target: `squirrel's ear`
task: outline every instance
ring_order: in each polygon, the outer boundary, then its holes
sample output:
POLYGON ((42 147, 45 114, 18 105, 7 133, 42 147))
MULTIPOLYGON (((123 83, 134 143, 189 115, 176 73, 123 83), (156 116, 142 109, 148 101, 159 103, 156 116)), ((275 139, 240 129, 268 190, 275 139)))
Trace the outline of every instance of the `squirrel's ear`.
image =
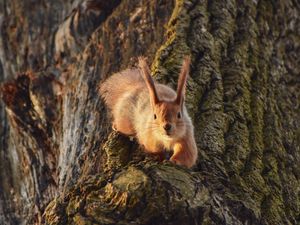
POLYGON ((175 100, 175 104, 176 103, 181 105, 183 102, 185 94, 186 83, 189 72, 190 64, 190 60, 191 62, 190 56, 186 56, 184 60, 182 65, 181 70, 178 81, 177 90, 177 96, 175 100))
POLYGON ((159 100, 155 87, 154 82, 151 76, 149 67, 148 66, 146 62, 144 57, 138 57, 139 65, 140 68, 142 72, 142 74, 148 88, 150 96, 151 104, 156 105, 154 104, 158 104, 159 100))

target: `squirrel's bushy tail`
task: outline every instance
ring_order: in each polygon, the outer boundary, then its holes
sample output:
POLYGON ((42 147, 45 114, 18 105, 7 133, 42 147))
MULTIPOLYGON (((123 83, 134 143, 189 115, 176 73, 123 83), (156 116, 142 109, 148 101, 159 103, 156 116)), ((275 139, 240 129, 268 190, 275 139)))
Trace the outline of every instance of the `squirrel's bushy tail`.
POLYGON ((107 106, 111 109, 114 107, 120 97, 124 95, 124 94, 134 90, 142 85, 144 85, 144 82, 140 73, 140 70, 136 69, 129 69, 116 74, 115 74, 108 78, 105 82, 100 85, 100 94, 104 99, 107 106))

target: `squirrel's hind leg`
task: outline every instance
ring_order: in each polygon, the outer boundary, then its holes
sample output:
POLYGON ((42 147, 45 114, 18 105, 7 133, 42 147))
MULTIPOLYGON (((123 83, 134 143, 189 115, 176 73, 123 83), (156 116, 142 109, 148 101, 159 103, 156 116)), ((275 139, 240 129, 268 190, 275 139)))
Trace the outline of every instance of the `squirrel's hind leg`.
MULTIPOLYGON (((131 142, 134 141, 135 136, 132 134, 131 134, 128 136, 131 142)), ((119 132, 116 127, 115 123, 112 124, 112 129, 117 132, 119 132)))
POLYGON ((114 120, 113 124, 112 125, 112 129, 115 131, 117 131, 124 134, 128 136, 133 136, 135 135, 135 131, 130 121, 125 119, 117 119, 119 120, 114 120))

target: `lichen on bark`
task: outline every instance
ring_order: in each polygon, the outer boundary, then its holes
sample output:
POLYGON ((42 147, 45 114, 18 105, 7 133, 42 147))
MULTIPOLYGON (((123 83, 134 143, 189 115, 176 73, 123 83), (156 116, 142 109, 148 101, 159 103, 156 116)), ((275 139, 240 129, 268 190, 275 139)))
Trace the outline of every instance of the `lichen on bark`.
POLYGON ((49 205, 46 211, 46 219, 49 224, 80 224, 79 220, 85 224, 93 223, 108 224, 153 224, 157 223, 164 224, 188 224, 189 220, 192 224, 197 217, 199 209, 208 207, 209 193, 207 189, 202 185, 200 180, 194 176, 187 170, 179 167, 175 167, 169 163, 163 164, 149 161, 146 166, 142 163, 127 166, 120 172, 115 174, 112 180, 99 176, 88 178, 71 191, 64 199, 57 200, 49 205), (190 219, 186 213, 180 213, 184 210, 189 210, 189 215, 193 215, 190 219), (57 219, 58 211, 63 207, 66 211, 60 211, 58 221, 57 219), (174 216, 177 218, 175 223, 171 221, 174 216))

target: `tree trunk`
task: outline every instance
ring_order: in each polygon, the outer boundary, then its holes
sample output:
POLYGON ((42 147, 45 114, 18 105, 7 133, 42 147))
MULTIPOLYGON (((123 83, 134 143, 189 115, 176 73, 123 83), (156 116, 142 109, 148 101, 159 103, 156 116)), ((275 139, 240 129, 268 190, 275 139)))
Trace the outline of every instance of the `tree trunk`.
POLYGON ((300 66, 299 58, 300 38, 299 15, 300 4, 295 0, 277 1, 248 1, 154 0, 150 1, 142 0, 77 0, 70 3, 66 1, 2 0, 0 4, 0 27, 1 31, 0 50, 0 75, 2 99, 0 106, 0 224, 238 224, 300 224, 300 66), (159 162, 155 157, 145 154, 137 142, 111 130, 110 116, 99 95, 98 86, 111 74, 136 65, 136 56, 145 55, 152 64, 152 72, 156 79, 175 88, 180 66, 184 56, 189 54, 192 58, 191 72, 188 82, 186 103, 195 127, 195 136, 199 152, 198 164, 191 170, 173 164, 168 161, 159 162))

